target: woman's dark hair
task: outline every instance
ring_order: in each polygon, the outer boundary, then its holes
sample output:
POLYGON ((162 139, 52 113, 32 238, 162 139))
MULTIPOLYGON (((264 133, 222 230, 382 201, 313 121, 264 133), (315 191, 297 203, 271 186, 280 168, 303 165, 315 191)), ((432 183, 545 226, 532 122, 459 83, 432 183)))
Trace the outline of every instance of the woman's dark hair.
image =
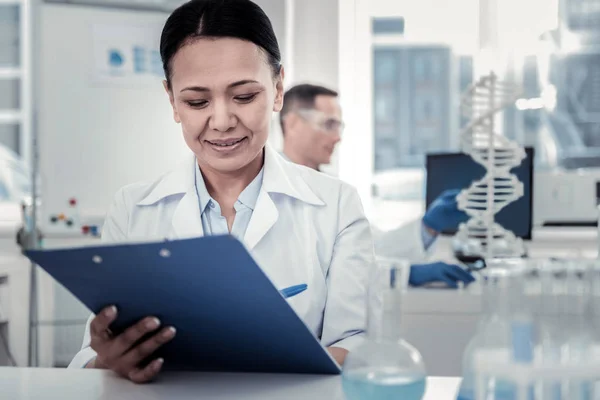
POLYGON ((227 37, 245 40, 255 44, 266 53, 267 58, 275 76, 281 72, 281 56, 279 46, 270 21, 262 9, 250 0, 192 0, 177 8, 168 18, 163 29, 160 42, 160 52, 167 84, 171 87, 171 78, 172 74, 171 61, 179 49, 195 39, 206 37, 211 38, 227 37))

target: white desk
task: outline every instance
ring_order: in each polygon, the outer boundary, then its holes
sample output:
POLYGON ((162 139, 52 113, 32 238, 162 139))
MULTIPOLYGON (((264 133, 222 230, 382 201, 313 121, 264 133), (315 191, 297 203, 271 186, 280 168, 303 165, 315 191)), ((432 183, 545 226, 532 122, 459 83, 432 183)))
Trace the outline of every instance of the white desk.
MULTIPOLYGON (((278 400, 282 399, 297 400, 313 399, 344 400, 339 376, 319 376, 297 375, 182 373, 163 373, 159 381, 145 385, 137 385, 118 377, 107 371, 92 370, 40 369, 12 368, 0 368, 0 391, 2 399, 19 400, 57 399, 66 400, 143 400, 156 400, 160 399, 179 400, 187 399, 242 400, 278 400)), ((435 378, 428 378, 427 391, 424 400, 454 400, 460 382, 460 378, 435 378)))

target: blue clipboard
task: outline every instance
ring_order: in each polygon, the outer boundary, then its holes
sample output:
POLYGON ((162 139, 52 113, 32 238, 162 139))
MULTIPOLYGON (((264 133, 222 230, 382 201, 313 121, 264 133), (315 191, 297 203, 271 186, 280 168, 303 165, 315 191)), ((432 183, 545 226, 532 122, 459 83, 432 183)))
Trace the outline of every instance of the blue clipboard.
POLYGON ((181 370, 339 374, 340 368, 286 301, 240 242, 231 236, 211 236, 191 239, 152 243, 107 245, 80 248, 26 251, 27 257, 46 271, 90 309, 95 314, 112 303, 118 307, 118 317, 111 327, 112 332, 118 333, 146 316, 157 316, 164 326, 174 326, 177 330, 177 336, 157 352, 156 356, 165 358, 164 369, 181 370))

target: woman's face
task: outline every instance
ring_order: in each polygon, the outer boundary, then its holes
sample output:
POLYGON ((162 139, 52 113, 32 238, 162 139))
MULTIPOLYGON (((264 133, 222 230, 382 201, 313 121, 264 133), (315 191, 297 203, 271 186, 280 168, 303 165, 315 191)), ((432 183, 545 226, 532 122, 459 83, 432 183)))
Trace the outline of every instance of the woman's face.
POLYGON ((200 165, 224 173, 241 171, 261 155, 269 134, 272 112, 281 110, 283 99, 283 75, 274 79, 272 70, 263 51, 253 43, 232 38, 202 38, 185 45, 176 53, 171 62, 171 89, 167 89, 173 109, 175 122, 181 123, 185 141, 196 156, 200 165))

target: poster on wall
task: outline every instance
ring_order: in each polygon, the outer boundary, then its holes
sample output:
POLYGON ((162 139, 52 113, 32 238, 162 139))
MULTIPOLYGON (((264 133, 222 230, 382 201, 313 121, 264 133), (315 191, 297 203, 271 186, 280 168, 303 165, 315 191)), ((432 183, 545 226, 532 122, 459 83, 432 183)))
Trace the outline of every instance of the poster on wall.
POLYGON ((162 24, 136 25, 125 24, 121 25, 113 24, 94 24, 92 28, 92 38, 93 54, 92 81, 97 84, 133 86, 146 85, 154 85, 164 79, 164 75, 159 50, 159 46, 162 24))

